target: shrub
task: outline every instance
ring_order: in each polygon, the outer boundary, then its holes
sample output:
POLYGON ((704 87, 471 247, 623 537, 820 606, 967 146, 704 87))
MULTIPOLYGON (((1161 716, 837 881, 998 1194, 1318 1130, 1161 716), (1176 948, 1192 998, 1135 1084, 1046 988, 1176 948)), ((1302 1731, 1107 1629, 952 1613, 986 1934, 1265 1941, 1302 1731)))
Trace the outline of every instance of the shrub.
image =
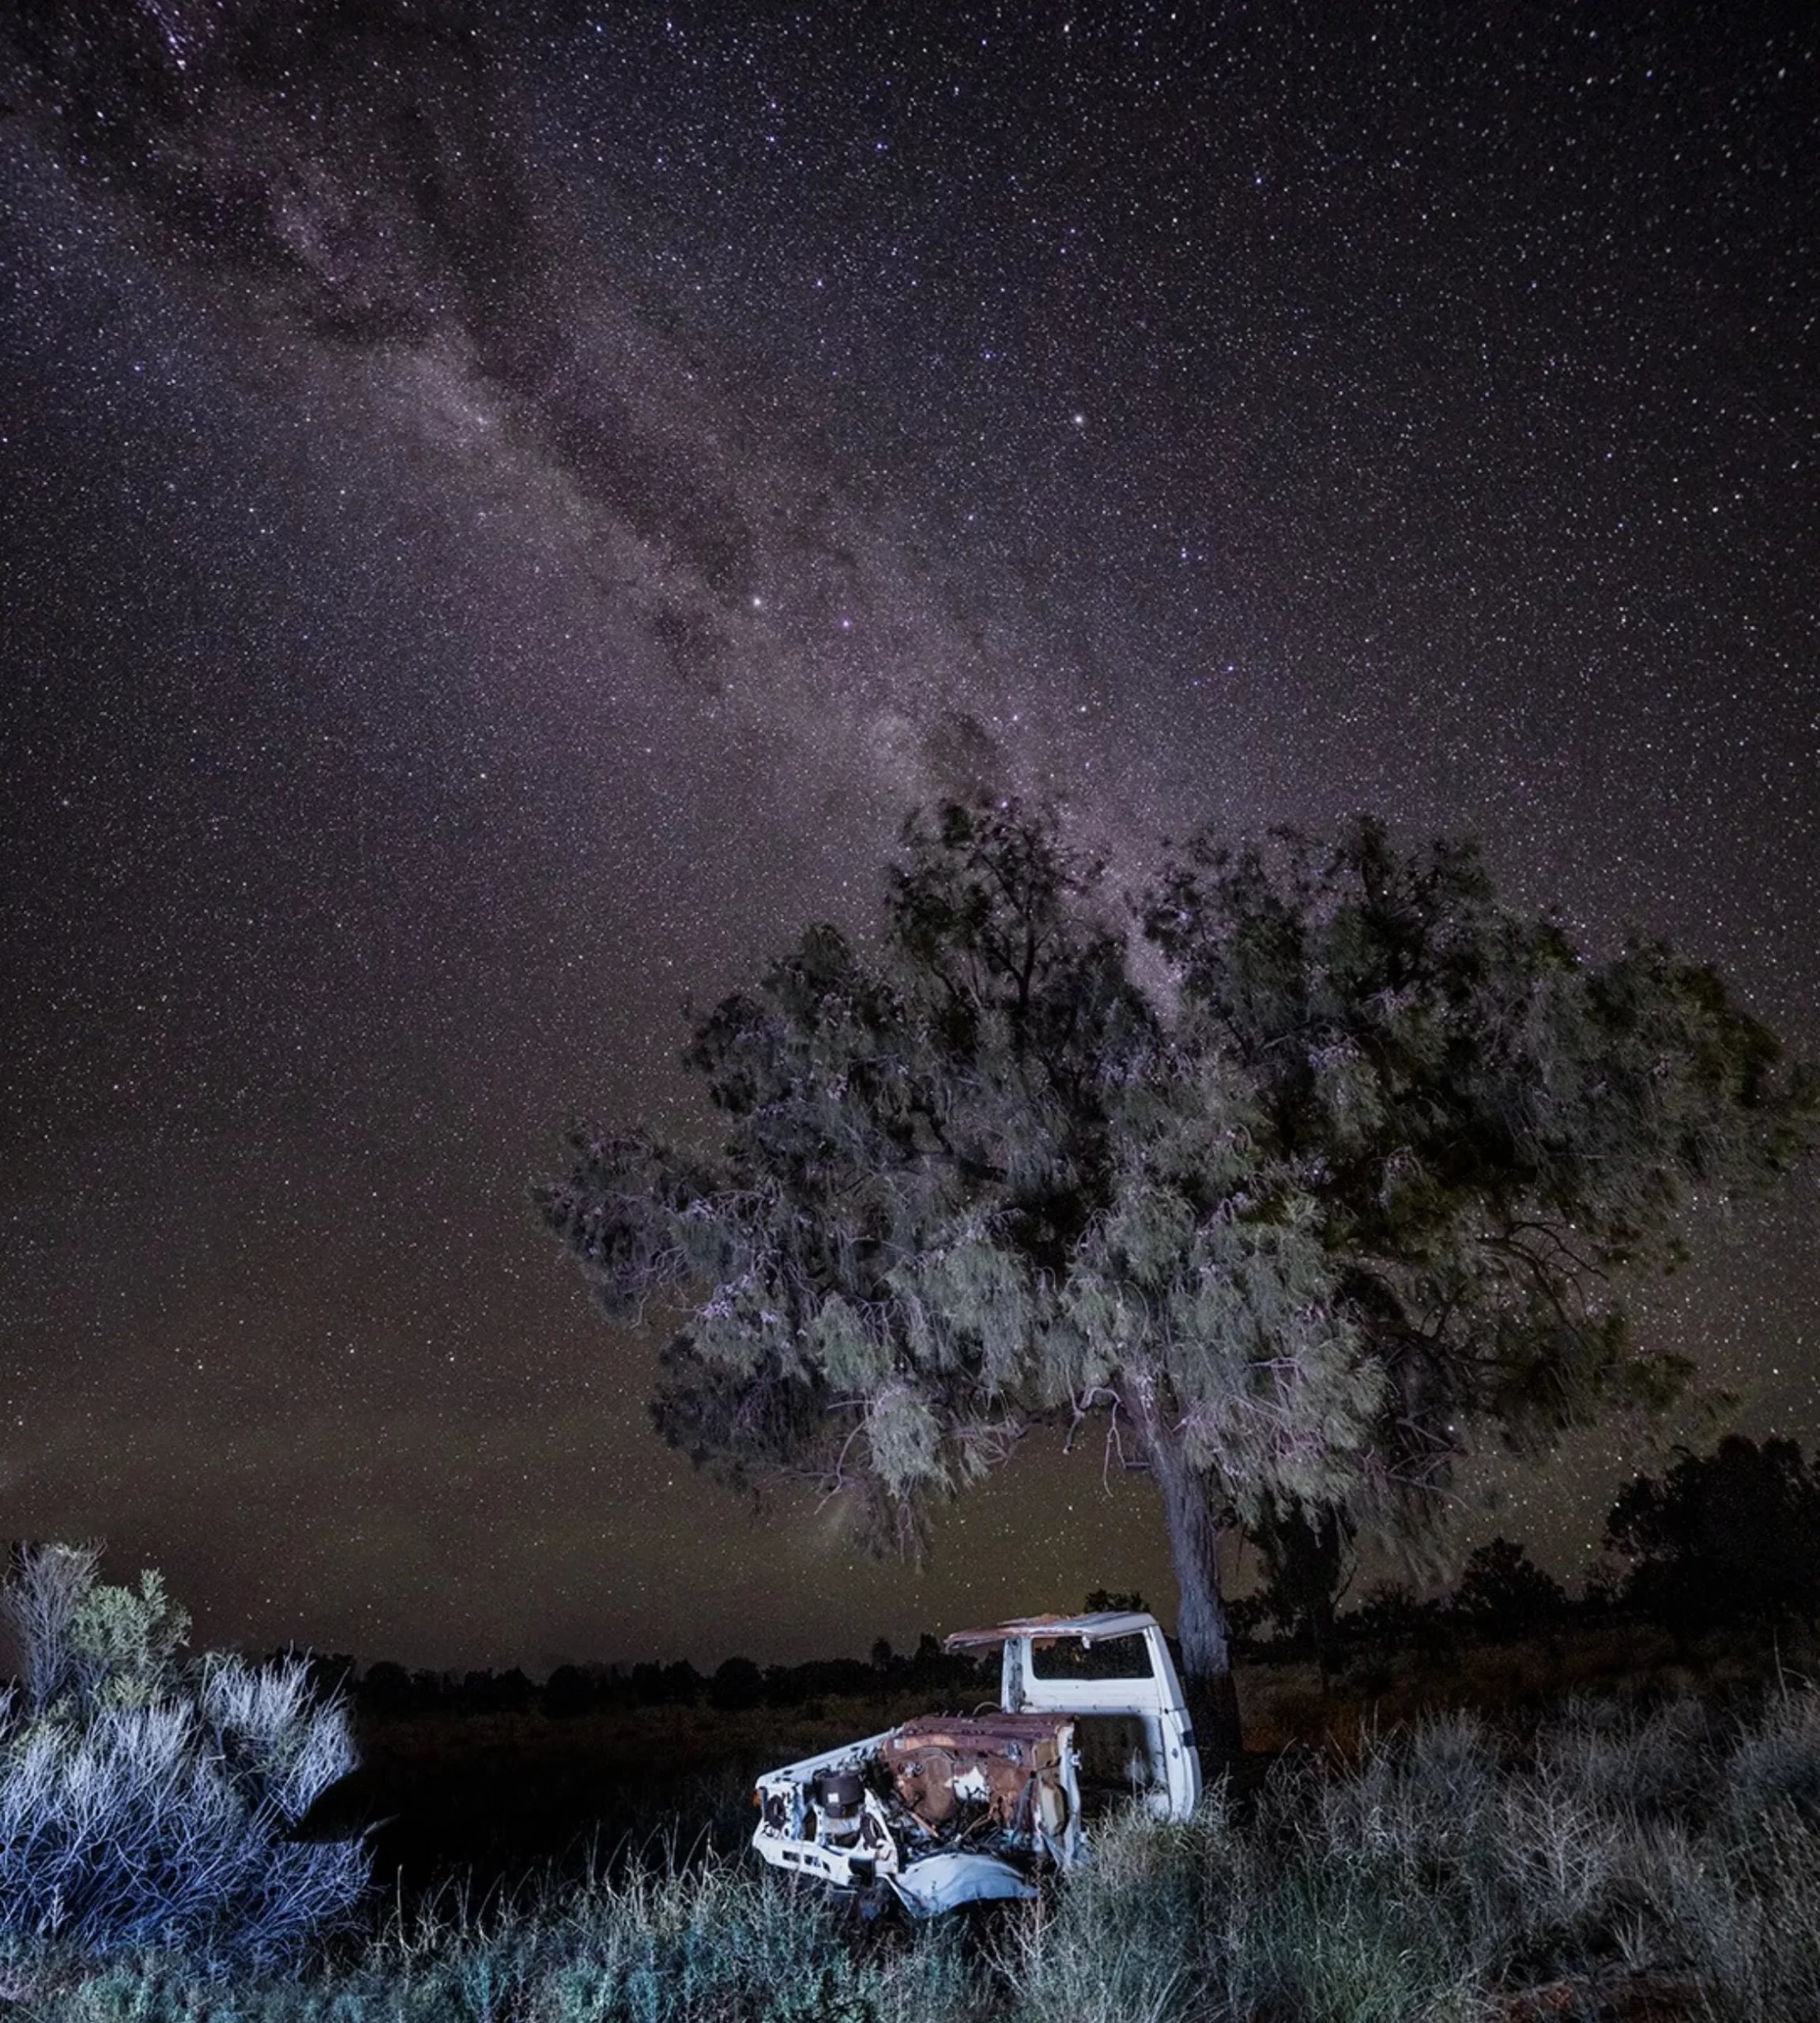
POLYGON ((298 1657, 254 1668, 236 1656, 211 1653, 184 1664, 177 1654, 188 1620, 170 1603, 156 1574, 143 1576, 138 1590, 96 1586, 95 1550, 45 1545, 24 1549, 2 1597, 25 1658, 26 1683, 0 1690, 0 1941, 55 1945, 89 1957, 146 1945, 181 1947, 209 1965, 279 1963, 294 1956, 310 1933, 345 1920, 367 1883, 368 1858, 360 1844, 299 1845, 286 1837, 318 1791, 352 1766, 355 1754, 343 1704, 313 1697, 307 1662, 298 1657))
POLYGON ((661 1840, 575 1878, 492 1895, 476 1909, 460 1894, 394 1914, 365 1944, 327 1951, 306 1972, 247 1973, 225 1988, 172 1951, 119 1953, 87 1974, 18 1976, 0 1938, 0 1996, 28 1986, 33 2023, 1483 2023, 1491 2017, 1667 2015, 1740 2023, 1815 2023, 1820 2003, 1820 1697, 1802 1691, 1776 1696, 1749 1715, 1683 1701, 1652 1709, 1584 1704, 1553 1722, 1504 1729, 1458 1714, 1363 1742, 1357 1757, 1294 1751, 1243 1798, 1216 1791, 1188 1822, 1159 1822, 1133 1807, 1095 1823, 1095 1859, 1033 1901, 923 1926, 858 1925, 740 1855, 661 1840))
POLYGON ((1528 1738, 1456 1714, 1366 1745, 1357 1763, 1308 1754, 1285 1756, 1244 1807, 1210 1803, 1186 1825, 1160 1825, 1135 1811, 1098 1827, 1095 1859, 1014 1926, 998 1961, 1019 2023, 1102 2017, 1249 2023, 1265 2017, 1311 2023, 1474 2023, 1490 2014, 1611 2014, 1598 1991, 1636 1975, 1638 2004, 1653 1984, 1670 2014, 1774 2023, 1820 2017, 1820 1699, 1784 1693, 1741 1723, 1686 1701, 1649 1712, 1582 1705, 1528 1738))

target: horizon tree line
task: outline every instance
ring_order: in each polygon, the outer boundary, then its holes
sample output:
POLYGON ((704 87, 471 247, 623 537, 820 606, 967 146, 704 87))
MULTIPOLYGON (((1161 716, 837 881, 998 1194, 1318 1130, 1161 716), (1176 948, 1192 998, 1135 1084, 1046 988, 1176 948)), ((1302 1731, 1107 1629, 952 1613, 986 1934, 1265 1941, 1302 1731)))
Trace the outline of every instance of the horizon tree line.
MULTIPOLYGON (((1728 1434, 1708 1454, 1682 1448, 1660 1475, 1638 1474, 1618 1491, 1604 1527, 1604 1554, 1581 1571, 1579 1593, 1533 1560, 1525 1543, 1499 1534, 1471 1550, 1452 1584, 1425 1596, 1390 1578, 1351 1601, 1330 1590, 1327 1616, 1312 1618, 1307 1588, 1266 1577, 1229 1604, 1236 1649, 1253 1657, 1343 1657, 1355 1649, 1421 1641, 1438 1631, 1498 1640, 1581 1619, 1650 1622, 1686 1636, 1727 1627, 1771 1628, 1820 1623, 1820 1460, 1809 1461, 1795 1440, 1728 1434)), ((522 1670, 413 1668, 384 1658, 363 1665, 349 1653, 310 1654, 307 1662, 319 1697, 345 1689, 364 1711, 383 1716, 434 1712, 531 1713, 569 1720, 603 1708, 706 1704, 722 1712, 920 1689, 929 1693, 989 1691, 997 1682, 993 1663, 944 1652, 935 1633, 923 1632, 910 1652, 876 1638, 865 1659, 846 1654, 767 1665, 736 1652, 704 1671, 687 1659, 560 1663, 540 1682, 522 1670)), ((1149 1609, 1142 1593, 1099 1589, 1087 1593, 1083 1608, 1149 1609)))

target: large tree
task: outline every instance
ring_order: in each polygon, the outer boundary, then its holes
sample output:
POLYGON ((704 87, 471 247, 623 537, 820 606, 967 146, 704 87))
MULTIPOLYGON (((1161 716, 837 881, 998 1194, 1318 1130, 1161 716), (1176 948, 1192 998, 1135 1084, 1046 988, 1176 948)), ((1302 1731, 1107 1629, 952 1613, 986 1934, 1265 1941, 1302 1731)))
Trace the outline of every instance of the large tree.
POLYGON ((1098 1412, 1159 1491, 1181 1594, 1178 1629, 1198 1724, 1215 1764, 1237 1745, 1219 1556, 1228 1528, 1284 1521, 1411 1528, 1479 1437, 1538 1442, 1625 1404, 1660 1405, 1686 1383, 1686 1366, 1633 1342, 1617 1295, 1624 1271, 1672 1263, 1689 1201, 1769 1177, 1796 1155, 1814 1108, 1811 1084, 1712 974, 1652 941, 1589 962, 1554 923, 1501 905, 1471 846, 1400 851, 1370 822, 1324 846, 1287 835, 1229 852, 1204 836, 1172 854, 1141 899, 1115 898, 1099 865, 1064 848, 1053 818, 1011 804, 944 807, 913 820, 865 947, 823 926, 699 1023, 687 1053, 723 1123, 713 1153, 680 1151, 637 1129, 574 1137, 569 1176, 541 1191, 542 1212, 621 1317, 666 1299, 680 1324, 664 1354, 654 1412, 665 1435, 737 1482, 792 1475, 849 1497, 880 1538, 919 1539, 929 1506, 1003 1460, 1031 1427, 1098 1412))

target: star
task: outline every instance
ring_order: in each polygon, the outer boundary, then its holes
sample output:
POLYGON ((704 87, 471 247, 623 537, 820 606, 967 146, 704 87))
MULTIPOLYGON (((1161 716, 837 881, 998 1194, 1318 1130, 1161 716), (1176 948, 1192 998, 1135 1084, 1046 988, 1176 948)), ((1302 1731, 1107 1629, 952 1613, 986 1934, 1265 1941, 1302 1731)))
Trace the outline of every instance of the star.
MULTIPOLYGON (((867 1565, 789 1502, 756 1522, 654 1442, 644 1413, 657 1343, 599 1320, 526 1205, 575 1118, 712 1132, 682 1052, 689 1019, 753 980, 814 920, 863 936, 906 808, 940 793, 1059 795, 1080 842, 1138 883, 1164 836, 1213 819, 1234 835, 1378 809, 1408 834, 1475 833, 1502 887, 1604 948, 1634 923, 1712 961, 1793 1048, 1820 1055, 1820 780, 1809 531, 1815 523, 1808 49, 1799 30, 1747 10, 1667 10, 1645 40, 1587 41, 1572 9, 1463 21, 1433 0, 1384 21, 1331 9, 1299 27, 1116 4, 1094 38, 979 32, 937 10, 907 40, 888 9, 528 26, 507 9, 446 22, 385 0, 359 16, 303 10, 277 60, 251 14, 182 36, 124 4, 55 42, 2 24, 0 492, 0 917, 6 1535, 110 1537, 118 1562, 162 1565, 207 1641, 468 1667, 575 1656, 806 1657, 1125 1586, 1171 1592, 1151 1509, 1039 1443, 957 1508, 925 1573, 867 1565), (1034 1592, 1014 1542, 1036 1536, 1048 1584, 1034 1592)), ((1781 1196, 1698 1231, 1689 1270, 1638 1300, 1637 1324, 1743 1396, 1742 1430, 1820 1439, 1819 1201, 1805 1173, 1781 1196)), ((1538 1558, 1570 1573, 1640 1450, 1613 1432, 1514 1482, 1538 1558)))

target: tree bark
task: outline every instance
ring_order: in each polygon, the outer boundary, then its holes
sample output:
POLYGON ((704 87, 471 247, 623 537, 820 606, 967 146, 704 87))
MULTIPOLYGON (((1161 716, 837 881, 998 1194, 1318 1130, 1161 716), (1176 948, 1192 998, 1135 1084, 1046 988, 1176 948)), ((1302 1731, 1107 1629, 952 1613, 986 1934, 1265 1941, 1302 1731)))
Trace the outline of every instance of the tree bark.
POLYGON ((1176 1429, 1166 1423, 1152 1394, 1136 1400, 1136 1412, 1164 1506, 1178 1592, 1177 1636, 1182 1660, 1182 1683, 1207 1787, 1238 1766, 1242 1751, 1241 1721, 1231 1664, 1230 1632, 1221 1591, 1219 1550, 1223 1532, 1203 1474, 1189 1466, 1176 1429))

